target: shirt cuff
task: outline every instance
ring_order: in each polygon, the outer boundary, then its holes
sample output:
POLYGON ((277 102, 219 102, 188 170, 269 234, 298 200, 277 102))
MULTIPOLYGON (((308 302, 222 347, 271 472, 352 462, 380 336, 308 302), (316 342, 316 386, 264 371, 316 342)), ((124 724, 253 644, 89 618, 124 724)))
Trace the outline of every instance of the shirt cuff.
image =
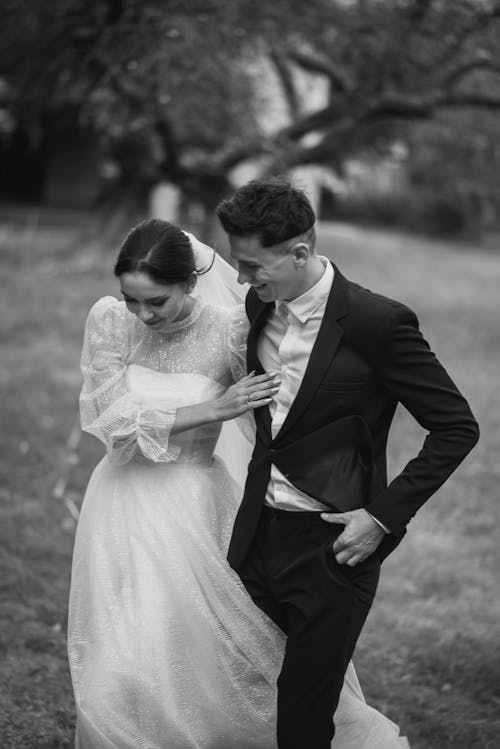
POLYGON ((378 525, 383 529, 385 533, 389 534, 390 532, 388 528, 380 521, 369 512, 368 513, 373 520, 378 525))

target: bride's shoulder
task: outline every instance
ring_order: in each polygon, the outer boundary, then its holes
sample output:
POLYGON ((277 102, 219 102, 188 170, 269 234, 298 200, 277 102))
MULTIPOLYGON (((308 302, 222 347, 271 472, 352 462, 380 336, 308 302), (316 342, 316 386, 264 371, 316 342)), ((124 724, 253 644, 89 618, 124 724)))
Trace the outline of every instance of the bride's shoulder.
POLYGON ((220 322, 225 322, 229 324, 233 323, 234 321, 238 321, 246 317, 245 309, 243 304, 236 304, 230 307, 224 306, 220 306, 213 304, 205 303, 203 306, 203 313, 206 319, 212 321, 216 320, 220 322))
POLYGON ((117 300, 116 298, 110 295, 102 297, 95 302, 90 309, 89 315, 100 316, 107 314, 112 314, 116 315, 122 313, 126 310, 125 302, 117 300))
POLYGON ((100 328, 122 326, 130 323, 133 317, 128 311, 124 302, 118 300, 112 296, 104 296, 97 300, 92 306, 89 312, 87 320, 87 325, 100 328))
POLYGON ((249 322, 246 313, 244 304, 236 304, 230 307, 206 304, 203 309, 205 316, 204 320, 206 326, 210 329, 212 338, 216 330, 219 337, 224 341, 229 344, 230 348, 234 347, 238 348, 241 341, 246 342, 249 329, 249 322))
POLYGON ((212 331, 216 331, 224 337, 228 336, 233 336, 236 332, 241 330, 245 331, 248 324, 248 319, 246 315, 244 304, 236 304, 230 307, 217 305, 209 303, 204 303, 201 316, 205 326, 209 327, 212 331))

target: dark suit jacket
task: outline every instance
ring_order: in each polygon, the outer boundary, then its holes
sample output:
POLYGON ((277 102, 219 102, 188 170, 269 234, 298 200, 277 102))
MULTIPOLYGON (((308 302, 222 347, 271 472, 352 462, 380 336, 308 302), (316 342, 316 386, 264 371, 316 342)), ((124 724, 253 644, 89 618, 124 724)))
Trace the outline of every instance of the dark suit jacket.
MULTIPOLYGON (((298 488, 339 511, 364 507, 392 531, 380 543, 379 552, 382 559, 397 546, 411 517, 444 482, 477 442, 479 429, 468 405, 421 335, 415 314, 402 304, 371 292, 347 280, 334 265, 335 278, 322 323, 300 388, 281 429, 273 440, 271 433, 271 418, 267 406, 254 412, 257 427, 255 448, 249 466, 243 499, 235 523, 228 555, 229 562, 236 569, 243 563, 252 542, 263 506, 272 462, 298 488), (402 403, 428 433, 420 452, 391 483, 387 486, 386 449, 389 430, 398 401, 402 403)), ((275 306, 261 302, 254 291, 247 294, 246 307, 251 326, 248 342, 248 369, 263 372, 256 350, 259 333, 275 306)))

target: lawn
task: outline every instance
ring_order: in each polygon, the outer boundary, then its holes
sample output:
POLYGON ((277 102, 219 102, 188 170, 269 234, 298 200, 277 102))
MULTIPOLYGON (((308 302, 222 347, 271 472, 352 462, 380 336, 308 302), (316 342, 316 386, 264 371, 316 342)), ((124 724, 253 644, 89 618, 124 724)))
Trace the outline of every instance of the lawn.
MULTIPOLYGON (((500 616, 498 577, 500 546, 497 542, 499 470, 496 447, 499 433, 498 376, 500 369, 500 329, 497 315, 500 280, 500 257, 466 245, 458 247, 404 236, 328 225, 321 231, 321 248, 337 260, 345 274, 376 290, 406 302, 418 312, 424 332, 462 390, 468 395, 482 429, 481 443, 465 463, 413 521, 407 539, 385 564, 379 593, 358 648, 356 663, 368 699, 403 726, 413 749, 493 749, 498 746, 500 704, 498 635, 500 616)), ((66 611, 72 544, 77 510, 88 475, 101 450, 89 437, 79 438, 77 426, 78 363, 83 323, 92 300, 117 289, 111 273, 114 249, 103 239, 93 218, 76 215, 46 222, 34 213, 0 228, 0 251, 2 291, 0 326, 0 376, 2 423, 0 459, 0 660, 0 746, 4 749, 53 749, 72 746, 74 713, 65 650, 66 611)), ((396 417, 389 466, 393 474, 415 452, 422 438, 422 431, 403 412, 396 417)))

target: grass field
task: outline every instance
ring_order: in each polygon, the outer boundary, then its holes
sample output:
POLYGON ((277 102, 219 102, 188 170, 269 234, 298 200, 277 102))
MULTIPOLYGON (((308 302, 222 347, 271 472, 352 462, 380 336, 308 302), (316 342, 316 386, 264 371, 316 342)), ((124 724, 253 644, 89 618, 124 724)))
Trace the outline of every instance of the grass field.
MULTIPOLYGON (((399 723, 414 749, 493 749, 500 744, 499 632, 500 598, 497 579, 500 566, 498 483, 500 332, 497 309, 500 283, 500 256, 467 246, 455 247, 400 235, 353 230, 349 227, 327 225, 321 231, 321 248, 337 260, 344 273, 369 287, 409 303, 418 313, 423 331, 470 401, 483 431, 480 445, 440 492, 418 514, 403 545, 386 561, 378 597, 359 645, 356 663, 368 700, 399 723)), ((80 441, 75 458, 79 352, 84 318, 92 301, 116 288, 111 272, 113 249, 105 247, 92 221, 79 218, 72 223, 7 225, 0 230, 1 298, 0 333, 1 484, 0 497, 0 748, 53 749, 72 746, 74 713, 65 650, 66 607, 76 510, 90 471, 101 452, 89 437, 80 441)), ((401 412, 394 426, 389 468, 394 474, 417 449, 423 432, 401 412)))

